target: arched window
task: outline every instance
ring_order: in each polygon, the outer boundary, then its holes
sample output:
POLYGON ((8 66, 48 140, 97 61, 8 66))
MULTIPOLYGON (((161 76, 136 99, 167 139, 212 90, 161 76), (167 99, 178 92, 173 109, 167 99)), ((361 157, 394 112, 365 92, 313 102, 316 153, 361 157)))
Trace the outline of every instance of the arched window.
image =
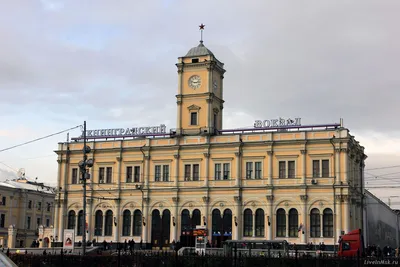
POLYGON ((310 237, 320 237, 321 232, 320 230, 321 226, 320 221, 320 213, 318 209, 315 208, 311 210, 310 215, 310 237))
POLYGON ((106 213, 105 218, 105 230, 104 235, 107 236, 112 236, 113 214, 114 213, 110 210, 109 209, 106 213))
POLYGON ((333 213, 331 209, 330 208, 326 208, 323 212, 323 236, 326 237, 333 237, 333 213))
POLYGON ((77 234, 79 236, 81 236, 83 233, 84 226, 83 225, 84 221, 83 210, 81 210, 80 212, 79 210, 78 217, 77 234))
POLYGON ((97 210, 95 214, 95 236, 102 236, 103 230, 103 212, 101 210, 97 210))
POLYGON ((298 237, 298 211, 295 209, 293 208, 289 210, 289 237, 298 237))
POLYGON ((201 225, 201 214, 200 210, 196 209, 193 211, 191 223, 192 223, 192 229, 196 229, 196 228, 197 225, 201 225))
POLYGON ((131 212, 129 210, 125 210, 123 213, 123 228, 122 235, 125 236, 130 236, 131 222, 131 212))
POLYGON ((244 216, 243 221, 244 219, 243 231, 243 235, 246 237, 251 237, 253 233, 253 215, 251 210, 250 209, 246 209, 244 212, 244 216))
POLYGON ((141 236, 142 230, 142 214, 140 210, 135 210, 134 213, 133 220, 134 218, 133 231, 133 236, 141 236))
POLYGON ((220 211, 218 209, 214 209, 212 212, 212 233, 213 235, 217 235, 219 231, 219 234, 222 234, 220 233, 222 230, 222 220, 220 211))
POLYGON ((230 238, 231 240, 232 228, 232 211, 229 209, 225 209, 223 213, 222 228, 224 236, 227 236, 229 240, 230 238))
POLYGON ((75 224, 76 220, 75 222, 76 218, 75 219, 76 214, 75 211, 71 210, 70 212, 69 210, 68 217, 68 229, 75 229, 75 224))
POLYGON ((255 219, 255 236, 258 237, 263 237, 265 234, 265 217, 263 209, 258 209, 256 210, 255 219))
POLYGON ((285 210, 281 208, 277 210, 276 215, 276 219, 277 223, 276 228, 276 236, 279 237, 285 237, 286 235, 286 217, 285 210))
POLYGON ((181 216, 181 229, 182 235, 185 235, 188 230, 189 232, 190 224, 190 214, 189 210, 186 209, 182 211, 181 216))

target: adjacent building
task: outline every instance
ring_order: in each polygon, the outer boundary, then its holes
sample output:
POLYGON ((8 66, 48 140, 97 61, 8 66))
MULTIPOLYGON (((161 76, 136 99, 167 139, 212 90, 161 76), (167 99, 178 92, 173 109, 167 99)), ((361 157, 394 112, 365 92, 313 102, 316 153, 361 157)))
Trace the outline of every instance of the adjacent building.
POLYGON ((39 235, 38 231, 40 226, 49 227, 53 225, 54 203, 55 193, 54 188, 45 185, 34 181, 28 181, 25 177, 12 180, 7 180, 0 183, 0 246, 5 247, 12 243, 12 247, 23 247, 30 246, 34 240, 37 240, 39 235), (11 225, 16 231, 16 239, 10 243, 8 230, 11 225))
POLYGON ((63 229, 75 229, 76 243, 82 238, 86 217, 88 240, 120 242, 130 239, 155 247, 166 246, 173 241, 179 241, 184 245, 193 245, 193 229, 197 225, 207 226, 209 240, 217 247, 226 239, 284 239, 297 244, 316 243, 335 244, 341 234, 363 226, 362 198, 364 185, 363 173, 366 156, 362 147, 342 124, 302 125, 301 118, 285 119, 271 119, 254 122, 254 127, 249 129, 223 129, 224 92, 224 65, 201 41, 199 45, 189 50, 186 55, 178 59, 178 90, 176 95, 177 111, 177 126, 168 131, 165 125, 150 127, 132 127, 117 129, 95 129, 86 131, 87 143, 92 149, 88 156, 94 160, 94 166, 89 169, 90 177, 87 181, 87 215, 83 214, 83 194, 81 176, 78 165, 83 155, 83 137, 78 137, 67 143, 60 143, 56 152, 58 156, 58 183, 61 190, 56 198, 55 221, 55 233, 62 238, 63 229))

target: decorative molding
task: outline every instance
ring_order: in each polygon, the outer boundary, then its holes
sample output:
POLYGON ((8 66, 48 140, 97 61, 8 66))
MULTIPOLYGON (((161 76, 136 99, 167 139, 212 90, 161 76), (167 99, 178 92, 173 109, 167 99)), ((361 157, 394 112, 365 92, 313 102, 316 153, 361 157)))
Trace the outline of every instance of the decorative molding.
POLYGON ((172 197, 173 204, 174 203, 176 204, 179 203, 179 197, 172 197))
POLYGON ((302 155, 303 153, 303 155, 307 153, 307 150, 305 149, 301 150, 300 151, 302 155))
POLYGON ((203 154, 205 158, 209 158, 210 157, 210 153, 203 153, 203 154))
POLYGON ((337 148, 335 148, 335 151, 336 153, 340 153, 341 149, 337 148))
POLYGON ((241 156, 242 153, 240 152, 235 152, 235 156, 237 157, 241 156))
POLYGON ((87 204, 92 204, 93 203, 93 199, 87 199, 87 204))
POLYGON ((116 159, 119 163, 120 161, 121 163, 122 157, 116 157, 116 159))
POLYGON ((320 208, 321 207, 325 206, 324 205, 324 204, 321 200, 319 203, 320 208))
POLYGON ((219 113, 219 109, 217 108, 215 108, 213 109, 214 113, 218 114, 219 113))
POLYGON ((209 98, 207 99, 206 100, 206 101, 208 104, 213 102, 213 99, 209 98))
POLYGON ((222 104, 220 106, 220 110, 224 110, 222 109, 224 108, 222 104))
POLYGON ((267 151, 267 153, 269 156, 273 155, 273 151, 271 150, 272 151, 267 151))
POLYGON ((346 148, 341 148, 340 151, 344 153, 348 153, 350 151, 346 148))
POLYGON ((286 201, 284 204, 284 206, 288 207, 289 205, 290 204, 286 201))
POLYGON ((193 104, 194 105, 189 106, 188 109, 189 110, 197 110, 197 111, 201 109, 202 108, 198 106, 193 104))
POLYGON ((343 202, 343 196, 341 195, 337 195, 335 196, 336 200, 337 200, 341 202, 343 202))
POLYGON ((181 105, 182 104, 182 100, 177 100, 176 104, 177 102, 177 105, 181 105))
POLYGON ((300 199, 303 201, 306 201, 308 199, 308 195, 300 195, 300 199))
POLYGON ((349 202, 350 197, 347 195, 342 195, 342 201, 347 203, 348 202, 349 202))
POLYGON ((220 207, 224 207, 225 205, 225 204, 221 202, 220 205, 220 207))
POLYGON ((267 200, 272 202, 274 200, 274 196, 272 195, 266 195, 267 200))
POLYGON ((241 201, 241 197, 239 196, 234 196, 234 201, 236 202, 240 202, 241 201))
POLYGON ((178 154, 174 154, 174 158, 177 159, 179 159, 180 155, 178 154))
POLYGON ((150 160, 151 158, 151 156, 150 155, 146 155, 145 157, 144 155, 145 160, 150 160))
POLYGON ((163 208, 164 206, 161 202, 159 205, 160 208, 163 208))
POLYGON ((202 198, 204 203, 209 203, 210 199, 210 197, 204 196, 202 198))
POLYGON ((59 159, 57 160, 58 164, 60 164, 64 161, 59 159))
POLYGON ((150 198, 146 197, 145 198, 144 196, 143 201, 145 204, 149 204, 150 200, 150 198))

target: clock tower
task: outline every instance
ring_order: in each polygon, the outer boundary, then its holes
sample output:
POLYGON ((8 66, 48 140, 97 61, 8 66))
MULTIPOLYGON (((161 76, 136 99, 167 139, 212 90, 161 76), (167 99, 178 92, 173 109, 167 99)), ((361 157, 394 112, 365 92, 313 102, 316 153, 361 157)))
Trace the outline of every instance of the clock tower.
POLYGON ((224 66, 204 44, 201 40, 199 45, 190 49, 187 54, 183 57, 178 58, 178 62, 176 65, 178 69, 178 94, 176 95, 177 101, 177 134, 190 135, 214 135, 217 131, 222 129, 223 118, 222 114, 223 104, 223 80, 225 71, 224 66))

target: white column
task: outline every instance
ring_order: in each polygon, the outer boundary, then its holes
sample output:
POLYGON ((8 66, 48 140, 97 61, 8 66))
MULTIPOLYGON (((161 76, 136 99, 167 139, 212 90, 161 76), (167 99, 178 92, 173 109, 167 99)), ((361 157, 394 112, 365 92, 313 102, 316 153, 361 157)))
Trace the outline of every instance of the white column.
POLYGON ((306 244, 307 242, 307 220, 308 216, 307 211, 307 202, 308 196, 306 195, 301 195, 302 205, 303 210, 302 213, 302 229, 300 233, 301 241, 302 244, 306 244), (303 233, 304 231, 304 235, 303 233))
POLYGON ((286 218, 286 237, 289 237, 289 213, 288 212, 285 214, 286 218))
POLYGON ((301 150, 302 158, 302 181, 305 185, 306 181, 307 172, 306 159, 306 155, 307 151, 304 149, 305 150, 301 150))
POLYGON ((232 225, 232 239, 235 240, 240 240, 241 238, 241 231, 243 226, 241 212, 242 214, 242 204, 241 197, 239 196, 235 196, 234 199, 236 206, 235 214, 232 219, 233 220, 232 225), (235 216, 236 217, 237 227, 235 224, 235 216))
POLYGON ((178 226, 180 223, 178 211, 179 205, 179 197, 172 197, 174 205, 173 208, 173 219, 174 219, 171 224, 173 228, 172 231, 172 239, 176 242, 178 241, 177 230, 178 226), (173 224, 174 220, 175 222, 175 227, 173 224))
POLYGON ((235 152, 236 160, 236 176, 235 185, 236 187, 240 187, 241 183, 241 164, 242 166, 241 159, 241 152, 235 152))
POLYGON ((151 218, 148 213, 148 211, 149 199, 145 197, 144 199, 143 197, 144 207, 143 216, 145 220, 146 225, 144 227, 143 222, 143 218, 142 219, 142 229, 143 243, 147 243, 150 242, 148 235, 148 230, 151 224, 151 218))
POLYGON ((342 196, 340 195, 336 195, 336 232, 336 239, 338 239, 333 241, 336 243, 341 235, 342 227, 342 196))
POLYGON ((267 220, 266 224, 268 229, 268 240, 273 240, 273 220, 274 216, 273 211, 273 195, 267 195, 267 200, 268 204, 267 205, 269 209, 268 213, 267 220), (269 222, 268 220, 269 217, 269 222))
POLYGON ((344 221, 344 225, 343 229, 347 234, 350 230, 350 211, 349 207, 350 203, 350 199, 349 196, 343 196, 344 198, 343 209, 344 207, 343 215, 344 221))
POLYGON ((322 239, 323 235, 323 224, 324 226, 323 217, 323 211, 321 211, 320 216, 320 236, 322 239))
POLYGON ((205 169, 204 182, 204 186, 207 187, 208 187, 209 183, 210 172, 209 171, 209 162, 210 162, 209 158, 210 154, 208 153, 204 153, 205 161, 205 169))
POLYGON ((177 188, 179 185, 179 155, 178 153, 174 155, 175 163, 175 175, 174 186, 177 188))
POLYGON ((145 157, 145 168, 146 168, 144 176, 145 179, 144 184, 145 188, 148 188, 149 184, 150 170, 150 156, 148 155, 146 156, 145 157))
POLYGON ((335 181, 336 179, 336 184, 340 184, 341 177, 340 168, 340 149, 335 149, 335 171, 334 169, 336 178, 335 181))
POLYGON ((256 214, 255 211, 252 215, 253 220, 252 222, 252 226, 253 230, 252 233, 252 237, 253 237, 257 236, 255 235, 256 231, 256 214))
POLYGON ((273 151, 267 151, 268 157, 269 155, 268 168, 268 184, 271 185, 272 185, 273 181, 272 176, 273 178, 273 151))

